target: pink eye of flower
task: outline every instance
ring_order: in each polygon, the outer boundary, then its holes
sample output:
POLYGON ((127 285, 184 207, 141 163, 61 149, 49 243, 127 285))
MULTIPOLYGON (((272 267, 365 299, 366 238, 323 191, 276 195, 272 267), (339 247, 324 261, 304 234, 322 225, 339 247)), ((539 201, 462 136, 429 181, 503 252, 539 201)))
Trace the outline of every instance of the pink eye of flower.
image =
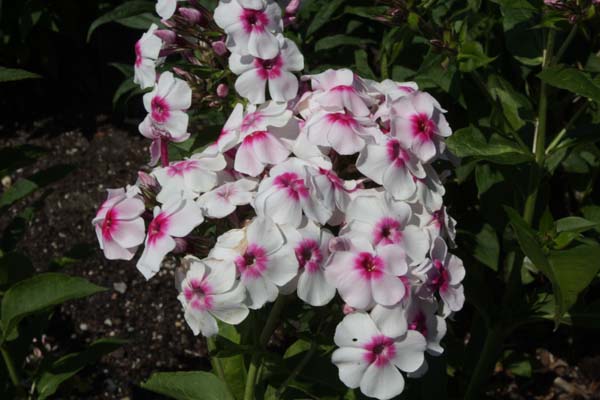
POLYGON ((370 342, 363 347, 367 351, 364 356, 365 360, 370 364, 374 364, 378 367, 382 367, 388 364, 392 358, 396 355, 396 350, 394 346, 394 341, 388 337, 383 335, 379 335, 372 338, 370 342))
POLYGON ((398 140, 393 139, 393 140, 388 141, 387 146, 386 144, 388 159, 393 162, 396 167, 403 167, 409 159, 409 153, 402 148, 398 140))
POLYGON ((269 22, 268 16, 264 12, 259 10, 245 9, 242 14, 240 18, 244 29, 248 34, 254 31, 259 33, 264 31, 269 22))
POLYGON ((253 278, 261 276, 263 271, 267 268, 268 256, 267 258, 266 251, 262 247, 254 244, 250 244, 243 255, 238 256, 235 260, 235 264, 238 270, 242 275, 253 278))
POLYGON ((170 108, 168 104, 165 99, 159 96, 154 96, 151 102, 151 109, 152 109, 151 113, 152 117, 155 121, 159 123, 163 123, 169 118, 170 112, 170 108))
POLYGON ((185 161, 177 162, 167 167, 167 173, 170 177, 178 175, 183 176, 185 172, 188 172, 197 168, 198 166, 198 161, 187 160, 185 161))
POLYGON ((431 140, 431 139, 435 132, 436 128, 435 124, 427 115, 423 113, 419 113, 411 116, 412 134, 418 139, 423 142, 431 140))
POLYGON ((294 249, 297 260, 298 260, 300 269, 305 269, 309 272, 314 272, 319 269, 319 267, 323 259, 323 257, 318 244, 315 240, 309 239, 305 239, 294 249))
POLYGON ((281 68, 283 65, 283 61, 282 57, 278 55, 277 57, 270 59, 262 59, 256 58, 254 61, 255 67, 257 67, 259 76, 263 79, 274 79, 280 76, 281 72, 281 68))
POLYGON ((426 319, 425 314, 421 311, 420 310, 414 318, 413 321, 409 323, 408 328, 410 330, 414 330, 420 332, 423 336, 427 337, 427 330, 426 319))
POLYGON ((383 267, 383 261, 380 257, 374 256, 368 252, 361 252, 355 257, 354 264, 354 268, 358 270, 363 278, 368 280, 373 279, 377 279, 381 277, 383 273, 382 271, 383 267))
POLYGON ((346 85, 338 85, 331 89, 332 91, 341 92, 355 92, 355 90, 352 86, 346 85))
POLYGON ((346 126, 356 126, 357 124, 356 120, 350 115, 343 113, 330 113, 332 114, 327 114, 327 121, 332 124, 340 124, 346 126))
POLYGON ((183 291, 185 299, 189 303, 191 307, 200 311, 205 311, 211 309, 213 305, 212 290, 210 286, 206 282, 196 279, 192 279, 187 287, 185 287, 183 291))
POLYGON ((166 231, 168 227, 169 223, 168 216, 163 213, 158 214, 150 223, 148 229, 148 243, 152 244, 159 239, 166 235, 166 231))
POLYGON ((137 41, 134 48, 135 48, 135 53, 136 57, 135 62, 135 66, 138 67, 140 66, 143 60, 142 61, 142 56, 141 45, 140 41, 137 41))
POLYGON ((446 269, 441 261, 436 259, 437 260, 433 260, 433 265, 435 269, 434 273, 434 277, 430 281, 431 285, 434 289, 444 291, 448 288, 449 282, 449 277, 448 270, 446 269))
POLYGON ((274 180, 274 185, 281 189, 285 189, 289 197, 296 201, 297 201, 301 198, 306 198, 309 194, 308 190, 304 183, 303 179, 302 179, 295 173, 288 172, 277 176, 274 180))
POLYGON ((385 244, 400 243, 402 240, 402 236, 401 224, 396 220, 392 218, 386 217, 380 220, 375 226, 373 234, 374 236, 374 240, 376 245, 382 244, 387 245, 385 244))
POLYGON ((105 240, 112 240, 112 232, 116 229, 118 222, 117 217, 117 213, 115 209, 110 209, 105 216, 104 221, 103 219, 101 230, 102 228, 102 235, 105 240))

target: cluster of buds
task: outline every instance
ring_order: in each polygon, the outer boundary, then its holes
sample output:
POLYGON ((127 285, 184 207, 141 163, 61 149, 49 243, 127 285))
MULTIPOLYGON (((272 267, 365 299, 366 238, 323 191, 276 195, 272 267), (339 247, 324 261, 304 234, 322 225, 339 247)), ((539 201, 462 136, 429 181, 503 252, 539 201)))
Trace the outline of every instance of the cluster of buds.
MULTIPOLYGON (((440 103, 413 82, 375 81, 361 78, 345 68, 302 77, 302 94, 295 73, 303 69, 304 59, 295 43, 282 36, 283 18, 291 16, 272 0, 220 0, 213 19, 226 35, 230 71, 238 75, 234 88, 248 103, 235 105, 217 140, 189 158, 168 163, 165 142, 187 140, 192 87, 166 70, 143 99, 148 115, 139 127, 143 135, 153 139, 153 160, 162 155, 163 165, 140 177, 136 185, 111 191, 93 221, 101 247, 108 259, 132 259, 141 244, 145 246, 136 266, 148 280, 158 272, 166 254, 180 253, 186 274, 180 283, 180 299, 186 321, 194 333, 209 336, 218 334, 218 320, 234 325, 243 321, 251 310, 258 310, 282 295, 295 295, 314 308, 341 301, 346 315, 336 327, 332 359, 344 384, 374 398, 389 399, 404 391, 404 374, 415 378, 427 372, 425 353, 436 356, 443 352, 440 342, 446 332, 446 318, 464 306, 462 281, 466 272, 461 261, 447 250, 454 245, 454 221, 447 213, 443 202, 444 186, 432 163, 447 155, 444 139, 452 134, 440 103), (209 246, 192 246, 201 229, 209 246)), ((151 29, 140 41, 143 67, 159 59, 144 48, 157 45, 151 29)), ((160 0, 157 6, 164 18, 175 13, 180 2, 160 0)), ((197 21, 213 21, 207 11, 197 21)))

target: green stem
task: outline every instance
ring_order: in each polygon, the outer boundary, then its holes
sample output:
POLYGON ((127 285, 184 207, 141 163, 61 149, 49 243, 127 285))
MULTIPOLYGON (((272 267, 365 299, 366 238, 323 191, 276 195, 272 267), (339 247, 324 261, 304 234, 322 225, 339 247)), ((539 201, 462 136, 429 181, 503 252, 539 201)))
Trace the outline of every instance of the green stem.
POLYGON ((20 388, 21 386, 19 374, 14 364, 12 357, 6 348, 2 346, 0 349, 3 358, 7 369, 9 374, 10 379, 15 388, 20 388))
MULTIPOLYGON (((223 382, 227 383, 225 377, 224 370, 219 358, 210 355, 210 360, 212 368, 223 382)), ((207 338, 206 341, 209 352, 214 352, 217 348, 214 338, 207 338)))
POLYGON ((566 134, 570 128, 586 109, 589 103, 587 100, 572 116, 565 126, 556 136, 548 146, 545 152, 547 156, 554 151, 566 134))
POLYGON ((259 339, 258 345, 259 347, 252 357, 250 363, 248 371, 243 400, 254 400, 254 393, 256 382, 257 374, 262 361, 262 352, 265 348, 272 334, 276 327, 281 313, 286 303, 287 298, 283 296, 279 296, 273 305, 263 329, 262 330, 259 339))
POLYGON ((557 52, 555 57, 553 61, 554 65, 558 63, 562 57, 577 33, 578 27, 577 25, 573 25, 567 37, 557 52))
POLYGON ((501 327, 495 326, 490 329, 486 337, 483 348, 481 352, 481 356, 478 361, 465 394, 464 400, 478 400, 482 398, 481 393, 482 389, 492 372, 505 337, 504 333, 501 327))
POLYGON ((303 370, 306 365, 314 355, 318 347, 317 343, 314 341, 311 342, 311 346, 304 356, 292 371, 276 392, 275 398, 279 399, 291 381, 293 381, 299 373, 303 370))

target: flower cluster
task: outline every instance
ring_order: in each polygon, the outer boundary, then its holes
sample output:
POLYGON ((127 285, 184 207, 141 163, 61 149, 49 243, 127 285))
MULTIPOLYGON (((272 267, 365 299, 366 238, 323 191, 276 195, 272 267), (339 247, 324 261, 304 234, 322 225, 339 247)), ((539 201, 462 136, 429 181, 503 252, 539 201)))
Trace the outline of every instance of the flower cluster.
MULTIPOLYGON (((218 333, 217 320, 238 325, 248 314, 281 296, 294 293, 305 303, 317 307, 342 300, 346 315, 337 327, 333 340, 338 347, 331 356, 341 379, 349 388, 359 388, 365 395, 387 400, 404 391, 403 372, 415 378, 427 370, 425 353, 435 356, 443 352, 440 342, 446 333, 445 318, 462 308, 464 268, 460 259, 447 252, 455 237, 454 222, 443 204, 444 186, 432 164, 446 154, 444 139, 452 134, 439 102, 412 82, 374 81, 364 79, 344 68, 301 77, 303 92, 299 93, 298 79, 293 73, 303 69, 303 57, 294 43, 282 36, 284 13, 273 0, 221 0, 214 13, 214 21, 225 33, 231 71, 237 75, 235 90, 250 103, 235 105, 217 140, 187 159, 167 162, 165 143, 189 138, 187 109, 191 106, 192 88, 170 72, 162 72, 143 102, 148 114, 139 128, 143 135, 153 140, 153 161, 164 156, 163 165, 140 177, 135 187, 112 191, 93 221, 107 259, 131 259, 142 242, 145 247, 136 266, 148 280, 157 273, 167 253, 188 254, 181 262, 187 272, 178 297, 185 311, 185 319, 194 333, 210 336, 218 333), (198 229, 201 224, 214 226, 217 233, 207 249, 200 249, 198 229), (270 100, 265 102, 267 85, 270 100)), ((156 27, 152 27, 136 47, 136 80, 147 85, 158 62, 156 27)), ((163 19, 181 13, 180 2, 159 0, 157 7, 163 19)))

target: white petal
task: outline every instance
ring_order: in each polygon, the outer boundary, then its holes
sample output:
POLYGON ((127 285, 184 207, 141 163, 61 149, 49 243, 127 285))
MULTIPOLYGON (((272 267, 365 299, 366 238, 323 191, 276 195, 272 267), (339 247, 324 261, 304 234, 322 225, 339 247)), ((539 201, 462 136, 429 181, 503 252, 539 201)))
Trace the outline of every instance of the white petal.
POLYGON ((410 330, 406 333, 406 337, 402 340, 395 343, 396 353, 393 362, 397 367, 406 372, 414 372, 421 366, 424 360, 424 352, 426 348, 426 341, 422 334, 414 330, 410 330))
POLYGON ((282 69, 280 76, 276 78, 268 80, 269 91, 271 98, 275 101, 282 102, 294 99, 298 92, 298 81, 295 75, 290 72, 284 71, 282 69))
POLYGON ((368 365, 364 357, 365 352, 362 348, 348 347, 342 347, 334 351, 332 355, 332 362, 338 367, 340 380, 347 386, 352 389, 359 387, 363 375, 368 365))
POLYGON ((166 235, 151 244, 147 243, 143 253, 138 262, 137 265, 138 270, 143 274, 146 279, 150 279, 152 277, 159 271, 163 258, 171 251, 175 248, 176 244, 174 240, 170 236, 166 235))
POLYGON ((246 287, 249 298, 249 309, 260 309, 265 303, 274 301, 277 298, 278 292, 277 286, 269 280, 263 277, 250 278, 248 279, 242 277, 242 284, 246 287))
POLYGON ((361 392, 367 396, 376 398, 380 400, 388 400, 400 394, 404 389, 404 378, 398 369, 391 364, 379 367, 374 362, 366 370, 361 381, 360 386, 361 392))
POLYGON ((389 307, 385 307, 377 304, 370 313, 372 319, 383 334, 391 338, 395 338, 404 335, 407 331, 407 326, 408 326, 406 318, 405 309, 400 305, 389 307))
POLYGON ((334 341, 337 346, 342 347, 349 347, 360 348, 371 340, 372 337, 378 335, 380 332, 373 321, 368 314, 361 312, 356 312, 345 316, 343 320, 337 325, 334 336, 334 341))
POLYGON ((297 289, 298 297, 307 303, 313 306, 322 306, 329 303, 335 295, 336 289, 332 286, 328 284, 322 271, 319 270, 311 273, 307 271, 301 273, 298 280, 297 289))

